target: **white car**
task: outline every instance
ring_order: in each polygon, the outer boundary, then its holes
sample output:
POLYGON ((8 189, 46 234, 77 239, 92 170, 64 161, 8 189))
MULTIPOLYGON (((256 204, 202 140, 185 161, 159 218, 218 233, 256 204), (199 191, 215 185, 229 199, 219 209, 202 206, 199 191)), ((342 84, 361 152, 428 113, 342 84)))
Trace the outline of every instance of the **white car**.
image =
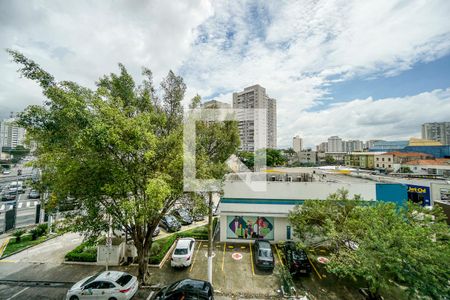
POLYGON ((138 282, 136 277, 124 272, 116 271, 105 271, 83 279, 75 284, 67 293, 66 300, 98 299, 115 300, 127 300, 132 298, 138 290, 138 282))
POLYGON ((191 265, 193 257, 195 246, 195 239, 191 238, 182 238, 177 241, 176 247, 172 255, 171 262, 171 266, 174 267, 187 267, 191 265))

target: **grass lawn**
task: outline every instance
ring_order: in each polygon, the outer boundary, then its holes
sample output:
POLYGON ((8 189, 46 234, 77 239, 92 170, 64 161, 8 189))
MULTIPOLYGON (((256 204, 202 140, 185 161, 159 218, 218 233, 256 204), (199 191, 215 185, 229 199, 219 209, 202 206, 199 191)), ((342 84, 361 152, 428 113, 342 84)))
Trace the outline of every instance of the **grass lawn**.
POLYGON ((20 243, 8 243, 8 244, 3 254, 3 256, 5 256, 15 252, 29 246, 33 246, 43 242, 47 239, 47 236, 41 236, 35 240, 19 242, 20 243))

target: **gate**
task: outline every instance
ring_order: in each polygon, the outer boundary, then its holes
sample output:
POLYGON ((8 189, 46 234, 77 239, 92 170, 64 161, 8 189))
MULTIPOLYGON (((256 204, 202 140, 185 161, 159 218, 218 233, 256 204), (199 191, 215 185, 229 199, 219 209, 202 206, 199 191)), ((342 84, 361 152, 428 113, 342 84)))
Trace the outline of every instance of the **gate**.
POLYGON ((5 216, 5 231, 7 231, 14 228, 15 224, 15 209, 6 211, 5 216))

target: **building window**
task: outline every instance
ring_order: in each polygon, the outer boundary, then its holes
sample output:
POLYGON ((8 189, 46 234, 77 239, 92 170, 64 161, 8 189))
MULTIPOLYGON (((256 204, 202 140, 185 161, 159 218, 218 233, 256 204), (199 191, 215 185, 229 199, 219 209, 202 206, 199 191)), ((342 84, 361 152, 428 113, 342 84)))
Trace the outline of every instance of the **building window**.
POLYGON ((386 159, 382 158, 382 162, 383 161, 386 159))
POLYGON ((389 168, 391 168, 391 165, 388 165, 389 168))
POLYGON ((375 165, 378 167, 379 167, 379 164, 375 165))
POLYGON ((389 163, 391 160, 391 158, 388 158, 389 163))

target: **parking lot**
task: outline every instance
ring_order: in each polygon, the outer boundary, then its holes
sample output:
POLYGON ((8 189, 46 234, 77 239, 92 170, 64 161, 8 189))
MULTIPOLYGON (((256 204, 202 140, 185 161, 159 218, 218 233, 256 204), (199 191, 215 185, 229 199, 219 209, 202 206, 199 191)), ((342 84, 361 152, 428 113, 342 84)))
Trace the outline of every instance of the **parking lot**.
MULTIPOLYGON (((215 290, 217 294, 248 296, 267 298, 269 296, 277 297, 279 288, 278 279, 273 272, 266 272, 258 270, 254 265, 252 260, 252 256, 249 244, 236 244, 214 243, 213 274, 213 282, 215 290), (246 291, 243 295, 241 291, 246 291)), ((181 269, 175 269, 170 266, 170 260, 167 261, 161 269, 150 269, 151 275, 150 280, 151 284, 157 284, 164 285, 180 279, 191 278, 207 280, 207 242, 203 241, 199 241, 196 243, 192 266, 181 269)), ((279 258, 275 254, 276 264, 279 264, 279 258)))

